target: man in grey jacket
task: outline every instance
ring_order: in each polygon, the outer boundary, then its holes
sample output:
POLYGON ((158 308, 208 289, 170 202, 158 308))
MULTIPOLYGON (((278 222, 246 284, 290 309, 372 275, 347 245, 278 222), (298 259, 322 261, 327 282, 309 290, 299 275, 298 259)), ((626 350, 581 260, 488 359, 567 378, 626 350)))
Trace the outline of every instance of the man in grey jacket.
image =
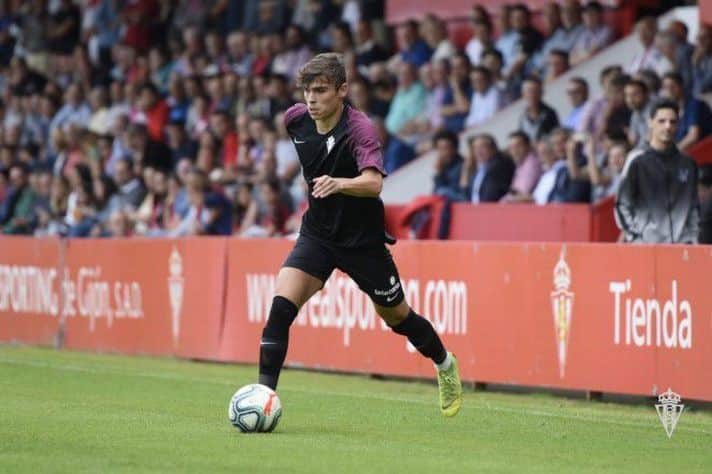
POLYGON ((674 143, 679 117, 678 104, 668 100, 660 100, 652 106, 650 114, 650 140, 641 152, 629 157, 623 172, 623 176, 616 200, 615 215, 618 226, 624 232, 625 242, 648 243, 697 243, 699 224, 699 204, 696 186, 697 182, 697 166, 693 160, 679 151, 674 143))

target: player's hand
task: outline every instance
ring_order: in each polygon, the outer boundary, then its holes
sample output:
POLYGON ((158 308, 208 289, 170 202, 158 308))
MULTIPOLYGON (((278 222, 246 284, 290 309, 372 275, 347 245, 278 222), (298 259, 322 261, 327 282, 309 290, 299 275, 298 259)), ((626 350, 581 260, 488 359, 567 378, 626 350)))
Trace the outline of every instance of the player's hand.
POLYGON ((313 185, 312 193, 313 197, 318 198, 323 198, 339 192, 341 191, 341 185, 339 179, 327 175, 323 175, 313 180, 314 187, 313 185))

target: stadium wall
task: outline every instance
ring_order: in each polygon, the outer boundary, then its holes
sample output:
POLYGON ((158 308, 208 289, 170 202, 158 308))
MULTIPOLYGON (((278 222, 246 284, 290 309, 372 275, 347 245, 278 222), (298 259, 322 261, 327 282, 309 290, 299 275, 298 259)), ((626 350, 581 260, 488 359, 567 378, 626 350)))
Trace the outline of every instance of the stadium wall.
MULTIPOLYGON (((403 241, 392 248, 406 295, 414 308, 428 317, 460 360, 463 378, 472 381, 654 396, 670 387, 685 398, 712 401, 712 303, 707 274, 712 265, 712 246, 629 246, 585 243, 557 244, 403 241)), ((0 341, 42 345, 58 344, 69 349, 256 363, 260 332, 267 315, 278 268, 293 244, 289 241, 210 238, 171 240, 65 240, 4 237, 0 245, 0 341)), ((323 290, 305 306, 295 324, 288 364, 298 367, 416 377, 433 377, 432 366, 401 338, 391 333, 375 315, 367 297, 344 275, 336 271, 323 290)))

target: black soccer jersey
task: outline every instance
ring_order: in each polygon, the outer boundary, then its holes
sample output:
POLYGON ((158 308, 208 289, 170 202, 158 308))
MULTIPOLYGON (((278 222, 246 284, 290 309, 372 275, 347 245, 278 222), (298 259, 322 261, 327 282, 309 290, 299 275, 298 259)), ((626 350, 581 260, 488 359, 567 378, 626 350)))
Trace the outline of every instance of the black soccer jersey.
POLYGON ((366 168, 373 168, 385 175, 383 164, 382 148, 373 125, 366 115, 347 104, 337 125, 329 133, 321 134, 317 131, 315 122, 309 115, 305 104, 299 103, 290 108, 285 115, 285 124, 298 153, 304 177, 309 187, 309 207, 303 218, 301 233, 340 247, 357 247, 385 243, 384 208, 380 198, 358 197, 337 193, 324 198, 314 198, 311 193, 313 189, 313 179, 323 175, 339 178, 355 178, 366 168))

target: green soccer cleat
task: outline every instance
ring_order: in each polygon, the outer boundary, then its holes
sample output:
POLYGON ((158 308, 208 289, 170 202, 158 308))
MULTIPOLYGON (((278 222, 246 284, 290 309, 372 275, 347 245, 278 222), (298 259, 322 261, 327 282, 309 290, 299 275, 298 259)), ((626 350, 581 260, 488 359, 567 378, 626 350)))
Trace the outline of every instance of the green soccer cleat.
POLYGON ((462 387, 459 375, 459 371, 457 361, 454 355, 450 354, 452 358, 451 366, 446 370, 438 370, 438 378, 440 405, 442 414, 447 417, 451 417, 457 414, 460 409, 462 402, 462 387))

